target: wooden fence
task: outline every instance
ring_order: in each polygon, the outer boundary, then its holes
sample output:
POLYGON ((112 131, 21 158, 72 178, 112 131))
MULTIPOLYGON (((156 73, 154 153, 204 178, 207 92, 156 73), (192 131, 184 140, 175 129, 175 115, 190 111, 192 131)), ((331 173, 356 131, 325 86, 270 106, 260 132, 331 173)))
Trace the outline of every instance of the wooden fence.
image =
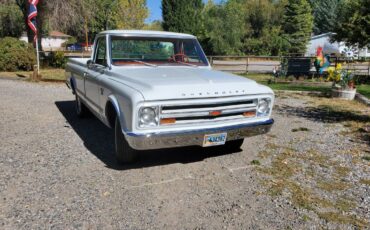
MULTIPOLYGON (((279 71, 282 67, 283 60, 293 57, 289 56, 207 56, 208 59, 213 68, 217 70, 238 73, 263 73, 270 74, 274 72, 274 69, 279 71)), ((337 57, 331 57, 331 65, 335 66, 339 63, 341 63, 343 68, 349 70, 353 72, 357 75, 361 75, 370 76, 370 60, 366 60, 362 61, 358 60, 350 60, 345 58, 337 57)), ((86 58, 91 56, 91 52, 71 51, 63 51, 65 57, 69 58, 78 57, 86 58)), ((294 57, 295 58, 307 58, 311 59, 311 68, 310 70, 313 74, 316 70, 314 64, 316 57, 294 57)))
MULTIPOLYGON (((221 71, 225 71, 239 73, 273 73, 274 69, 281 69, 282 67, 283 60, 290 58, 300 58, 311 59, 311 67, 310 71, 315 74, 316 70, 314 64, 316 57, 301 57, 279 56, 208 56, 209 61, 213 68, 221 71)), ((342 68, 349 70, 353 72, 357 75, 361 75, 370 76, 370 60, 366 60, 362 61, 358 60, 351 60, 343 58, 337 57, 331 57, 331 66, 336 66, 340 63, 342 64, 342 68)))

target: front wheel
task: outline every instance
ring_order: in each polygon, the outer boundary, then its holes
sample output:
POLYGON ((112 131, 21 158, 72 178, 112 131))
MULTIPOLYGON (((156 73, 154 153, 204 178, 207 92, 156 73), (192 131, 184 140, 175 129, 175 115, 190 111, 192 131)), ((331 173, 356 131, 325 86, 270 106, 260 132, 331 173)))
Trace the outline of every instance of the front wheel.
POLYGON ((116 157, 119 163, 129 163, 135 161, 135 160, 137 156, 137 151, 129 146, 128 142, 127 142, 123 133, 122 132, 121 126, 119 120, 117 115, 115 122, 115 145, 116 157))

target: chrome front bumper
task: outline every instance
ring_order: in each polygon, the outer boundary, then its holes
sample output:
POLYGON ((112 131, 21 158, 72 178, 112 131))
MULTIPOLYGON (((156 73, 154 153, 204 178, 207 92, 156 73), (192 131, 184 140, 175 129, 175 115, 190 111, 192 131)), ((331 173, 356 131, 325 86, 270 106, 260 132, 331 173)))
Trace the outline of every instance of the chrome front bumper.
POLYGON ((254 123, 235 126, 229 126, 217 128, 209 129, 196 130, 181 132, 175 132, 159 133, 142 135, 138 135, 133 133, 129 133, 125 135, 128 142, 131 147, 138 150, 145 150, 167 148, 179 147, 188 146, 202 146, 204 139, 204 135, 209 134, 227 132, 227 141, 242 139, 248 137, 267 133, 271 128, 275 120, 271 119, 266 121, 254 123))

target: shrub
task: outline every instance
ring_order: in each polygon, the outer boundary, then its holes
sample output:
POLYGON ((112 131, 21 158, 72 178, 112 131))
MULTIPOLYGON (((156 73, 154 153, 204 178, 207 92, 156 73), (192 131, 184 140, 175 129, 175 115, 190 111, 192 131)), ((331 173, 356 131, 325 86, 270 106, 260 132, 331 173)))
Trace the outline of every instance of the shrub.
POLYGON ((70 37, 66 42, 62 43, 63 44, 60 46, 64 47, 68 47, 66 46, 71 45, 77 43, 77 39, 74 37, 70 37))
POLYGON ((32 70, 33 65, 36 64, 36 54, 35 50, 32 46, 23 41, 21 41, 16 38, 8 37, 4 37, 6 38, 0 39, 0 71, 10 71, 25 70, 27 71, 32 70))
POLYGON ((68 60, 64 57, 64 53, 61 51, 55 51, 57 52, 53 52, 51 56, 50 62, 50 66, 57 68, 64 68, 67 61, 68 60))

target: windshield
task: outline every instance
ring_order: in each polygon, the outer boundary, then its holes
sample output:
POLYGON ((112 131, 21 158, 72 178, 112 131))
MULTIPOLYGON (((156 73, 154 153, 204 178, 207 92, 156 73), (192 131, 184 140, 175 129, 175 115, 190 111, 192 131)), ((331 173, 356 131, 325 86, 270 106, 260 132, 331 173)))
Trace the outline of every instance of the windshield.
POLYGON ((120 66, 127 65, 178 65, 201 66, 207 66, 208 64, 207 60, 197 40, 195 39, 158 38, 147 38, 117 37, 113 36, 111 39, 111 48, 112 64, 120 66))

